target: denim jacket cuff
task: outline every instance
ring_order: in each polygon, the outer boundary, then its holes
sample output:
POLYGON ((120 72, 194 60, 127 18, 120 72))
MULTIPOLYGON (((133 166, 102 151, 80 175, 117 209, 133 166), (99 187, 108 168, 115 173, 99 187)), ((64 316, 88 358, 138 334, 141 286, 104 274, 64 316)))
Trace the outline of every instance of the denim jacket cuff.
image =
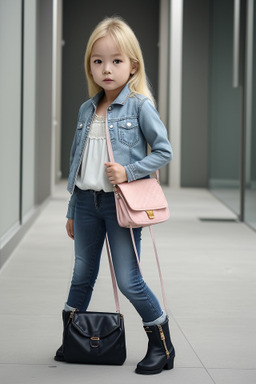
POLYGON ((135 164, 130 164, 125 166, 124 166, 127 175, 128 181, 129 182, 136 180, 136 174, 135 176, 136 171, 136 167, 135 164))
POLYGON ((68 208, 66 216, 67 219, 71 219, 74 220, 74 207, 73 207, 69 205, 68 204, 68 208))
POLYGON ((66 216, 67 219, 71 219, 74 220, 75 212, 76 198, 77 198, 76 194, 76 190, 75 189, 69 201, 68 208, 66 216))

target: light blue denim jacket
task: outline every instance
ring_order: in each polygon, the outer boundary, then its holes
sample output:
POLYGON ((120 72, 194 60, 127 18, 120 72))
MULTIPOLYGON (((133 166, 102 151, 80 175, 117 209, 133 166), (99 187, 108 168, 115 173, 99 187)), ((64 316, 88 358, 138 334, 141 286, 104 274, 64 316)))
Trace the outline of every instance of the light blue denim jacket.
MULTIPOLYGON (((172 149, 167 136, 167 131, 150 99, 143 95, 139 94, 134 94, 130 91, 128 83, 107 110, 107 115, 108 125, 115 162, 119 163, 125 167, 128 179, 128 182, 146 177, 153 172, 167 164, 172 158, 172 149), (147 155, 147 142, 151 148, 151 153, 147 155)), ((74 137, 70 155, 70 169, 67 189, 72 195, 70 199, 68 207, 67 218, 74 219, 74 214, 76 199, 75 181, 83 158, 83 154, 91 123, 95 113, 97 105, 103 94, 103 91, 81 105, 78 116, 77 128, 74 137)))

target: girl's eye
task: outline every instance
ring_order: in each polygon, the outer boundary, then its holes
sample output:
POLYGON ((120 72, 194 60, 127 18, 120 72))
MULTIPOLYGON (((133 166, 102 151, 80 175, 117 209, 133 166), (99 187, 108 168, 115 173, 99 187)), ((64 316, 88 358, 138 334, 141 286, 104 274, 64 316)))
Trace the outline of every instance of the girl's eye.
POLYGON ((94 59, 94 63, 99 64, 103 63, 102 62, 100 59, 96 59, 95 61, 94 59))
POLYGON ((117 64, 121 63, 121 60, 120 59, 116 59, 113 61, 116 65, 117 64))

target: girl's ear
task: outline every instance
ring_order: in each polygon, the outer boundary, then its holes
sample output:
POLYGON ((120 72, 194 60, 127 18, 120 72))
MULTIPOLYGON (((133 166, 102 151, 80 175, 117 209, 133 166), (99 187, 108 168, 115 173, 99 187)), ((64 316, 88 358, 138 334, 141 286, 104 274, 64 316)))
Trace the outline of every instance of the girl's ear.
POLYGON ((134 75, 138 68, 138 63, 136 62, 132 62, 131 65, 131 70, 130 75, 133 76, 134 75))

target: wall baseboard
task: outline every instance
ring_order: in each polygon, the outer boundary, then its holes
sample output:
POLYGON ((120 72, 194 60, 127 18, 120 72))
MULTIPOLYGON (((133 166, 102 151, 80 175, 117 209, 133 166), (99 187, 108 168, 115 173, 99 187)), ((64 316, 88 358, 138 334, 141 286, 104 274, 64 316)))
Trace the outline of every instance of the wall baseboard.
POLYGON ((16 223, 7 233, 0 238, 0 271, 9 258, 12 254, 15 249, 19 244, 24 236, 33 224, 44 208, 50 198, 49 196, 42 204, 34 207, 24 216, 23 220, 23 224, 16 223))

